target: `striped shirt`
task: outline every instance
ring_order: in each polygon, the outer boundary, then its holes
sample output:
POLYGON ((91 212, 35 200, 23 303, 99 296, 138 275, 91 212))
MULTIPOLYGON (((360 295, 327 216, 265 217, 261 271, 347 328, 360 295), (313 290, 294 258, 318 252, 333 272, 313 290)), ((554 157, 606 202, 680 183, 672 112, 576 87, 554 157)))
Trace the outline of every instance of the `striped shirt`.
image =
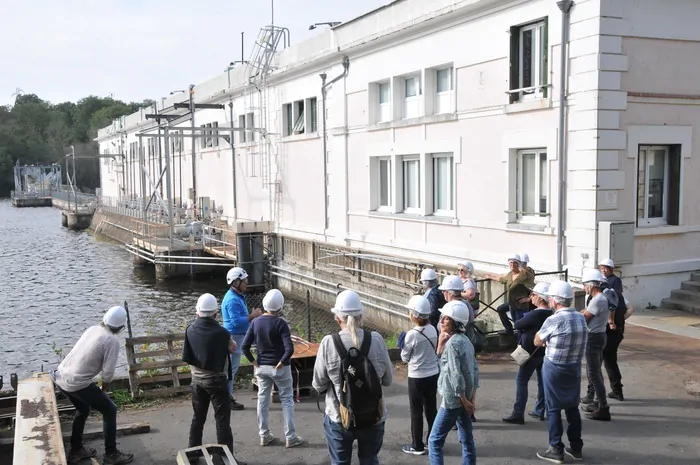
POLYGON ((547 343, 546 347, 545 356, 551 362, 562 364, 581 364, 584 357, 588 334, 588 330, 585 317, 574 308, 564 308, 556 311, 554 315, 546 319, 538 333, 541 340, 547 343))

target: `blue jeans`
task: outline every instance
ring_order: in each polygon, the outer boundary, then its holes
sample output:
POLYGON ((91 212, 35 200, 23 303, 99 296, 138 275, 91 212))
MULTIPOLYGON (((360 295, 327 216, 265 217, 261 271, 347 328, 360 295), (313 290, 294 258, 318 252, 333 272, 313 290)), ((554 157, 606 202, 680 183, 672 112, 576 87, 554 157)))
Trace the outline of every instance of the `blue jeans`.
POLYGON ((360 430, 349 431, 344 429, 341 424, 332 422, 326 414, 324 422, 324 430, 326 438, 329 455, 331 459, 331 465, 351 465, 353 443, 356 439, 358 443, 358 456, 360 465, 379 465, 378 455, 382 447, 384 434, 384 421, 374 426, 360 430))
POLYGON ((568 424, 567 435, 571 448, 575 451, 581 451, 583 446, 582 436, 582 423, 578 403, 580 392, 580 379, 581 367, 579 363, 567 366, 553 363, 546 359, 543 364, 542 374, 545 385, 545 401, 547 409, 549 440, 549 444, 559 452, 563 452, 564 446, 561 440, 563 435, 563 427, 561 411, 564 410, 568 424))
POLYGON ((444 465, 444 459, 443 448, 447 436, 456 422, 458 429, 458 435, 462 448, 462 465, 476 465, 476 452, 473 434, 473 427, 470 414, 462 407, 454 409, 446 409, 441 407, 438 412, 432 427, 429 439, 429 455, 430 465, 444 465))
POLYGON ((241 359, 242 353, 242 343, 245 337, 245 334, 232 334, 231 339, 235 341, 237 345, 236 351, 230 355, 230 360, 232 376, 231 380, 229 382, 229 393, 231 397, 233 397, 234 389, 234 382, 236 374, 240 366, 241 359))
POLYGON ((91 409, 95 409, 102 414, 103 426, 103 430, 105 441, 105 450, 106 454, 116 452, 117 408, 113 401, 94 382, 87 387, 70 393, 59 388, 75 407, 75 416, 72 427, 71 442, 71 450, 78 450, 83 447, 83 435, 85 425, 90 413, 91 409))
POLYGON ((513 413, 518 416, 523 417, 525 413, 528 397, 528 383, 535 371, 537 375, 537 398, 536 403, 533 409, 533 413, 541 417, 545 416, 545 400, 544 387, 542 377, 542 369, 543 359, 540 355, 539 357, 531 358, 524 365, 520 367, 516 377, 516 400, 513 409, 513 413))
POLYGON ((286 440, 291 441, 296 437, 295 427, 293 381, 291 366, 289 365, 284 366, 277 371, 274 366, 264 365, 260 365, 255 371, 259 389, 258 392, 258 399, 257 410, 259 434, 261 438, 266 438, 270 436, 268 420, 269 407, 273 384, 277 386, 278 390, 278 395, 281 403, 284 422, 284 430, 286 440))

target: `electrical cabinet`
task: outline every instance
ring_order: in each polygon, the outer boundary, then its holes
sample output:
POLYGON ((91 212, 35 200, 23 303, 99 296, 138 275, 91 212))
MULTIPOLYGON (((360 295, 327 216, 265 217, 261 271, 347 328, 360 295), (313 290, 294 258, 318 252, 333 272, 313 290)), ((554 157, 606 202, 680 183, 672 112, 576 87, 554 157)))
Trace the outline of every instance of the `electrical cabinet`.
POLYGON ((611 258, 616 265, 631 264, 634 258, 634 244, 635 222, 623 221, 602 221, 598 223, 598 262, 602 259, 611 258))

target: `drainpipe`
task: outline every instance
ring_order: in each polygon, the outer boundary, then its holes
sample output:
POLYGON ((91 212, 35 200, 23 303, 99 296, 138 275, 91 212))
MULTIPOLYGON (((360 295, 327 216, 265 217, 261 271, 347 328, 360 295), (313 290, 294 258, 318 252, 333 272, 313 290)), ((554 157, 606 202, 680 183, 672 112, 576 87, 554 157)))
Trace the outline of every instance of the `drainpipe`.
POLYGON ((348 57, 344 55, 342 63, 344 69, 342 74, 327 82, 327 77, 326 73, 319 74, 322 80, 322 86, 321 90, 322 98, 323 142, 323 156, 324 200, 325 223, 324 236, 326 235, 329 227, 328 214, 329 207, 328 202, 328 169, 327 165, 328 161, 327 152, 327 126, 326 109, 327 89, 334 83, 348 75, 349 71, 350 62, 348 57))
POLYGON ((564 235, 566 204, 566 193, 567 187, 566 172, 566 130, 567 72, 567 64, 568 42, 570 23, 570 11, 573 5, 573 0, 559 0, 557 5, 562 13, 562 19, 560 57, 561 63, 560 68, 559 101, 560 99, 559 110, 558 153, 559 161, 558 165, 559 171, 558 202, 557 249, 557 270, 562 272, 564 259, 564 235))
POLYGON ((233 102, 231 99, 229 103, 230 123, 231 125, 230 142, 232 154, 232 179, 233 201, 234 221, 237 221, 237 190, 236 167, 236 163, 234 143, 234 121, 233 102))

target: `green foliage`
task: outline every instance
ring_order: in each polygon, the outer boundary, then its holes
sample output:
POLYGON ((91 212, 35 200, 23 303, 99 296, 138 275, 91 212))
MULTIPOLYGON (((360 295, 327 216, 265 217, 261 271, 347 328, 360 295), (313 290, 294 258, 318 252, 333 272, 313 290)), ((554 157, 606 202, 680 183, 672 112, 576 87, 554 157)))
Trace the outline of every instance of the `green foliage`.
MULTIPOLYGON (((143 107, 152 105, 153 101, 125 103, 115 99, 90 96, 82 99, 76 103, 68 102, 53 105, 33 94, 25 94, 17 97, 13 106, 0 106, 0 197, 8 196, 14 185, 12 168, 18 160, 22 164, 41 164, 60 163, 65 170, 65 160, 66 148, 72 145, 89 144, 86 154, 97 154, 98 148, 92 141, 96 136, 99 129, 108 125, 116 118, 132 113, 143 107)), ((76 160, 76 182, 78 187, 92 189, 99 187, 99 159, 80 159, 76 160)))

